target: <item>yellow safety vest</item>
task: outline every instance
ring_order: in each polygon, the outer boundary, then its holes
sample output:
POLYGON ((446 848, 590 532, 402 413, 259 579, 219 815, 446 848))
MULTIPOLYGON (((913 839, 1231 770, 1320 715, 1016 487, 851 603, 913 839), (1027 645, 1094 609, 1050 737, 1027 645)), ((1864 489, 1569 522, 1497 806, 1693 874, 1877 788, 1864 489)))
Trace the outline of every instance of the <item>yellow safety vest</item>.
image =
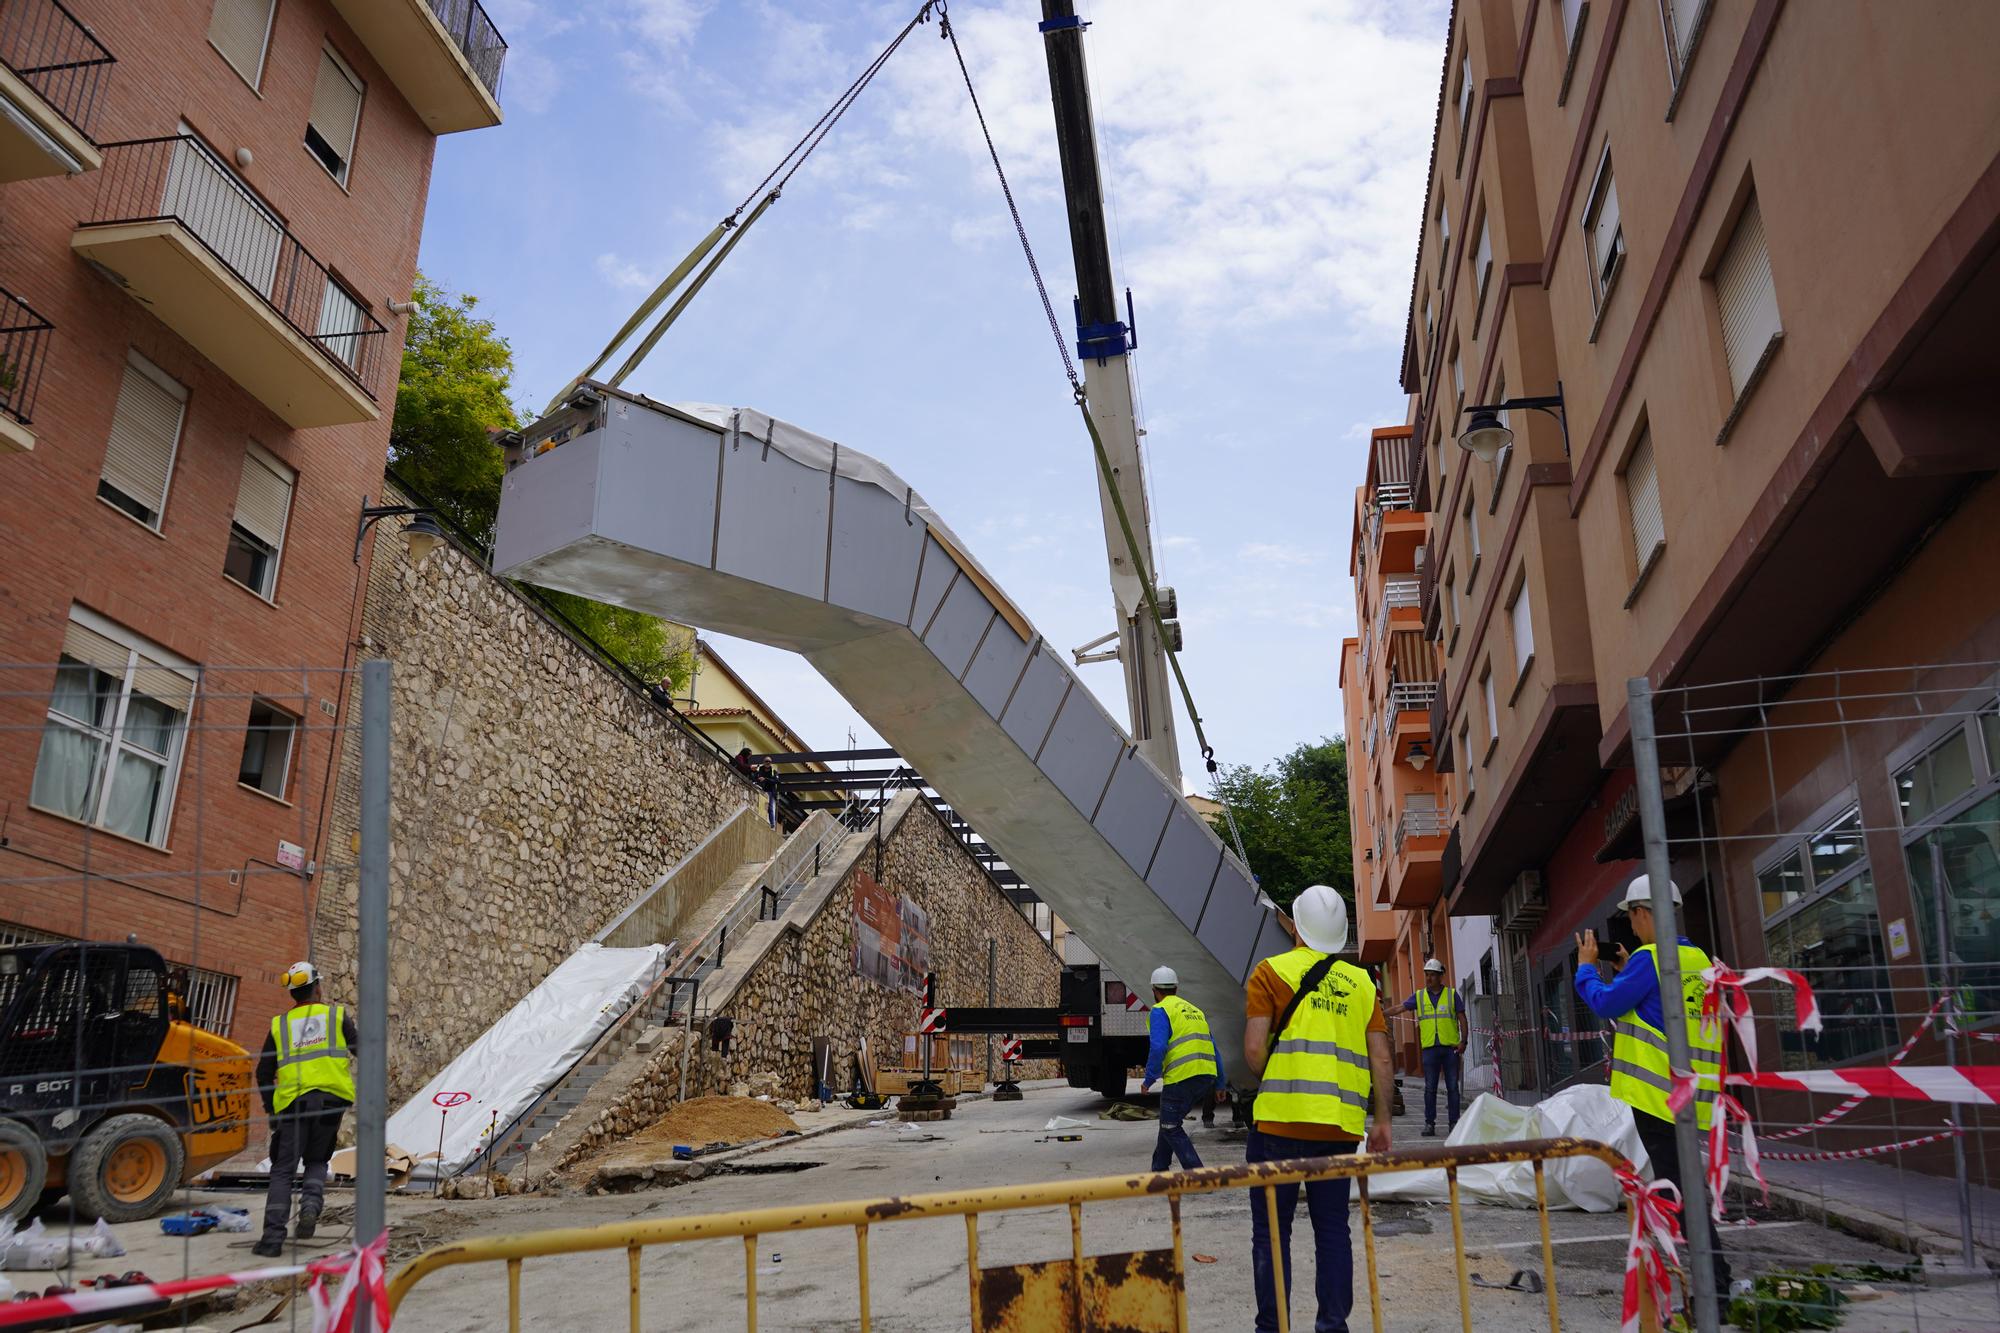
MULTIPOLYGON (((1318 989, 1299 1004, 1272 1049, 1257 1096, 1255 1114, 1259 1120, 1332 1125, 1359 1138, 1364 1133, 1372 1083, 1367 1048, 1367 1030, 1377 1005, 1376 988, 1364 972, 1351 964, 1335 961, 1318 989)), ((1305 974, 1326 955, 1303 947, 1266 960, 1277 974, 1296 990, 1305 974)))
POLYGON ((343 1007, 314 1003, 295 1007, 272 1020, 272 1035, 278 1058, 277 1086, 274 1095, 274 1108, 281 1113, 301 1094, 312 1091, 327 1092, 351 1104, 355 1099, 355 1087, 343 1030, 345 1017, 343 1007))
POLYGON ((1161 999, 1157 1007, 1169 1017, 1170 1035, 1162 1062, 1161 1079, 1163 1084, 1175 1083, 1200 1076, 1219 1077, 1219 1068, 1207 1018, 1200 1009, 1175 994, 1161 999))
POLYGON ((1424 1047, 1441 1047, 1456 1048, 1460 1041, 1460 1030, 1457 1015, 1455 990, 1448 986, 1442 989, 1434 1003, 1427 987, 1417 992, 1417 1010, 1420 1027, 1420 1044, 1424 1047))
MULTIPOLYGON (((1640 1113, 1672 1121, 1668 1100, 1672 1087, 1672 1072, 1665 1033, 1639 1018, 1635 1011, 1613 1021, 1615 1033, 1610 1070, 1610 1093, 1640 1113)), ((1698 1125, 1703 1131, 1711 1127, 1715 1099, 1719 1090, 1722 1037, 1719 1023, 1713 1032, 1703 1033, 1700 1009, 1706 986, 1700 974, 1711 962, 1703 950, 1686 944, 1679 946, 1679 962, 1691 1060, 1697 1082, 1696 1109, 1698 1125)), ((1627 966, 1659 967, 1655 947, 1647 944, 1632 954, 1627 966)), ((1669 997, 1662 994, 1663 1009, 1669 997)))

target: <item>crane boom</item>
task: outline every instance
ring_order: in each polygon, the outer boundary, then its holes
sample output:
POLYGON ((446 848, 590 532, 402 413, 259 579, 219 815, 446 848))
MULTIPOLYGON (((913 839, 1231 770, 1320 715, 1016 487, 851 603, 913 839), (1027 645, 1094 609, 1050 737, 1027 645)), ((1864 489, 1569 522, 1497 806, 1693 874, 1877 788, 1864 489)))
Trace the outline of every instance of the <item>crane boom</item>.
MULTIPOLYGON (((1078 353, 1090 415, 1099 432, 1124 507, 1133 524, 1142 559, 1152 562, 1153 541, 1128 353, 1134 345, 1133 330, 1120 318, 1112 272, 1082 36, 1085 24, 1075 15, 1073 0, 1042 0, 1042 24, 1077 284, 1078 353)), ((1118 656, 1124 667, 1131 735, 1140 751, 1179 790, 1181 774, 1166 648, 1146 607, 1142 572, 1134 567, 1105 478, 1098 476, 1099 499, 1117 620, 1118 656)))

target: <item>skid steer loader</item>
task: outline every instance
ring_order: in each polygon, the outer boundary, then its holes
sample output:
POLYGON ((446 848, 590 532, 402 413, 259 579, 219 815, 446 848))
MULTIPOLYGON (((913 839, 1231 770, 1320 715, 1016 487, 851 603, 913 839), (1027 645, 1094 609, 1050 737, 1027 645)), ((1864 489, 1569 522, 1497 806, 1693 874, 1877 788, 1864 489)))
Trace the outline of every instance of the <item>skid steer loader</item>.
POLYGON ((115 1222, 144 1219, 163 1207, 182 1182, 241 1151, 247 1140, 255 1062, 241 1046, 189 1024, 183 990, 157 951, 134 944, 67 942, 0 948, 0 1216, 21 1219, 67 1193, 81 1213, 115 1222))

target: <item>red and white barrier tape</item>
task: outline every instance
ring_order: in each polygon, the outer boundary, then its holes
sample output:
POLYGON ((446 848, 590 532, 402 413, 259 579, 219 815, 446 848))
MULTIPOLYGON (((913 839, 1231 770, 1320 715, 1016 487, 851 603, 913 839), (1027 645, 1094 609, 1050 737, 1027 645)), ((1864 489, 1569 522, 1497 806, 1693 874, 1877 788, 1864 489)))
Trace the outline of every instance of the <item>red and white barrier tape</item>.
MULTIPOLYGON (((1826 1113, 1807 1124, 1765 1135, 1766 1140, 1777 1141, 1800 1137, 1839 1121, 1867 1099, 1862 1096, 1856 1096, 1848 1099, 1826 1113)), ((1947 1004, 1949 995, 1940 995, 1917 1027, 1886 1064, 1891 1068, 1899 1067, 1909 1055, 1925 1032, 1931 1027, 1947 1004)), ((1774 1154, 1774 1158, 1785 1160, 1774 1154)))
POLYGON ((1662 1316, 1673 1307, 1670 1271, 1678 1269, 1677 1248, 1683 1241, 1679 1220, 1681 1206, 1678 1188, 1669 1180, 1645 1181, 1628 1168, 1618 1167, 1613 1170, 1629 1205, 1632 1221, 1627 1253, 1620 1333, 1637 1333, 1640 1327, 1641 1292, 1650 1287, 1655 1313, 1662 1316))
POLYGON ((1855 1149, 1794 1152, 1768 1152, 1763 1154, 1764 1160, 1799 1162, 1861 1160, 1884 1156, 1960 1136, 1966 1131, 1954 1125, 1939 1132, 1904 1141, 1855 1149))
POLYGON ((1861 1098, 1874 1097, 2000 1107, 2000 1066, 1960 1066, 1906 1066, 1899 1069, 1884 1067, 1736 1074, 1725 1076, 1728 1084, 1861 1098))
POLYGON ((15 1327, 71 1315, 93 1315, 225 1288, 308 1275, 313 1278, 310 1295, 313 1311, 312 1333, 351 1333, 357 1288, 364 1282, 370 1291, 376 1327, 387 1333, 390 1326, 383 1269, 387 1238, 386 1233, 370 1246, 302 1265, 285 1265, 200 1277, 93 1290, 0 1303, 0 1328, 15 1327), (325 1279, 340 1274, 341 1284, 329 1297, 325 1279))

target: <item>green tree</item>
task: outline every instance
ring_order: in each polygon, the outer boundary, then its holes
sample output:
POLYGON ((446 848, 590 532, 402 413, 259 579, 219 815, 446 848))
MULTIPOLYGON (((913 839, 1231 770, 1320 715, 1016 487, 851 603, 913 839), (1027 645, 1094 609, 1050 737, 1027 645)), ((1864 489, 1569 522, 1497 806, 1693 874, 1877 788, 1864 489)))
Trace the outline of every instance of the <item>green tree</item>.
MULTIPOLYGON (((1265 893, 1285 907, 1305 888, 1316 883, 1334 887, 1353 905, 1353 892, 1346 754, 1343 738, 1322 738, 1319 742, 1303 743, 1262 770, 1245 765, 1226 767, 1219 773, 1221 790, 1233 811, 1250 865, 1265 893)), ((1230 838, 1226 820, 1219 816, 1210 821, 1226 843, 1230 838)))
MULTIPOLYGON (((490 321, 477 313, 477 296, 451 293, 419 274, 416 284, 390 440, 390 462, 397 474, 482 545, 492 544, 505 462, 495 434, 516 428, 521 420, 509 401, 514 364, 511 347, 490 321)), ((557 590, 538 588, 536 593, 604 647, 616 660, 649 682, 664 682, 676 695, 686 690, 693 666, 693 631, 648 615, 557 590)))

